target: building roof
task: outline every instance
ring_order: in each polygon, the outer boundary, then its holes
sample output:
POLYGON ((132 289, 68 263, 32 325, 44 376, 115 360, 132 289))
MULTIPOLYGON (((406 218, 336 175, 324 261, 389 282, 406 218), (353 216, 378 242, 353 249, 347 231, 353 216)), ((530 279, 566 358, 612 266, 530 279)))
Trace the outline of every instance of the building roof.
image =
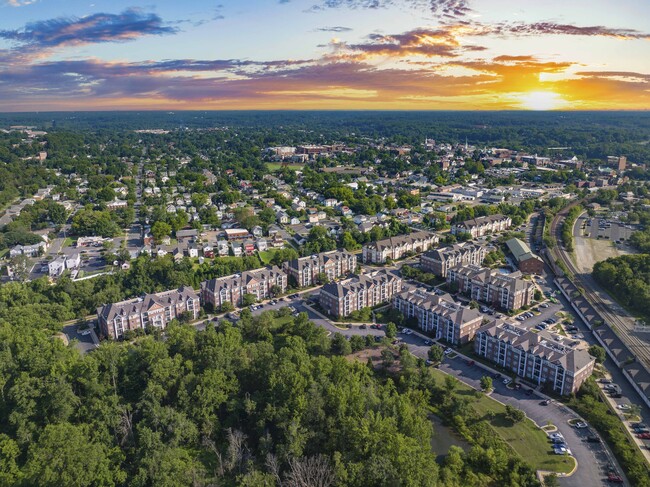
POLYGON ((534 254, 526 243, 521 240, 517 238, 513 238, 505 242, 508 248, 517 262, 518 263, 531 259, 541 259, 536 255, 534 254))
POLYGON ((148 294, 143 297, 136 298, 116 303, 107 304, 97 309, 97 315, 108 321, 112 320, 119 315, 126 317, 136 314, 141 314, 157 307, 164 307, 192 299, 200 299, 194 289, 188 286, 183 286, 181 288, 154 294, 148 294))
POLYGON ((595 360, 587 351, 574 349, 561 341, 547 331, 536 333, 514 324, 501 319, 497 319, 479 328, 477 334, 484 333, 514 347, 543 358, 549 362, 562 366, 565 370, 575 373, 587 366, 595 360))
POLYGON ((412 244, 422 240, 433 239, 438 239, 437 235, 430 232, 422 231, 418 231, 405 235, 391 237, 367 244, 368 247, 374 247, 378 250, 388 249, 406 244, 412 244))
POLYGON ((408 302, 417 307, 441 316, 460 326, 466 323, 482 318, 482 316, 478 310, 464 306, 454 301, 450 295, 445 293, 440 295, 426 291, 422 289, 410 289, 399 294, 398 298, 408 302))
POLYGON ((396 281, 401 280, 393 271, 383 270, 379 270, 368 274, 356 275, 342 281, 329 283, 322 287, 321 291, 337 298, 343 297, 351 293, 357 293, 362 291, 371 289, 376 286, 386 285, 390 285, 396 281))

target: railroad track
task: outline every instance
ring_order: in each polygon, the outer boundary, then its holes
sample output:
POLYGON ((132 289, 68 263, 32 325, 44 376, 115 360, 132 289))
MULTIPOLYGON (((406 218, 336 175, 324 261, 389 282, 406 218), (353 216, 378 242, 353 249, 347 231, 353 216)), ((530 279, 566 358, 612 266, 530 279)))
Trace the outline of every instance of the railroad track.
MULTIPOLYGON (((594 287, 593 283, 588 279, 583 278, 576 268, 573 262, 563 247, 560 233, 562 228, 559 224, 564 218, 571 208, 580 203, 580 201, 576 201, 568 206, 558 213, 551 223, 550 233, 557 241, 555 254, 557 257, 575 277, 577 281, 581 284, 585 298, 589 301, 596 311, 607 321, 607 323, 624 342, 636 357, 643 362, 646 368, 650 368, 650 344, 634 335, 633 325, 634 321, 633 317, 629 316, 628 320, 621 318, 621 316, 611 311, 610 305, 606 304, 604 299, 594 287)), ((623 309, 623 313, 628 314, 623 309)))

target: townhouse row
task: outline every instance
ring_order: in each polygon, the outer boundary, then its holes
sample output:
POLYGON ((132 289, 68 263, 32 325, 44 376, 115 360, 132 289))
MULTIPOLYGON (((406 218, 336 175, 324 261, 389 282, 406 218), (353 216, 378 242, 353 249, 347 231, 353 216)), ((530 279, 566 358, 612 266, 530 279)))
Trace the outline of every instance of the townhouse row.
POLYGON ((456 235, 466 233, 471 235, 474 239, 495 233, 502 232, 508 229, 512 226, 512 221, 510 217, 499 214, 495 214, 476 218, 462 222, 455 223, 451 228, 451 234, 456 235))

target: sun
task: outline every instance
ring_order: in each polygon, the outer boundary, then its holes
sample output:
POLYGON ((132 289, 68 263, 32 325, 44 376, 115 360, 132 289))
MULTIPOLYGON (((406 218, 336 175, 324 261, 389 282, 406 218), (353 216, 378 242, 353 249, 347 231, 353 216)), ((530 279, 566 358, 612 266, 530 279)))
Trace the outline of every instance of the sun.
POLYGON ((534 91, 525 93, 518 97, 518 99, 521 104, 522 108, 530 110, 553 110, 562 108, 566 105, 566 101, 558 94, 550 91, 534 91))

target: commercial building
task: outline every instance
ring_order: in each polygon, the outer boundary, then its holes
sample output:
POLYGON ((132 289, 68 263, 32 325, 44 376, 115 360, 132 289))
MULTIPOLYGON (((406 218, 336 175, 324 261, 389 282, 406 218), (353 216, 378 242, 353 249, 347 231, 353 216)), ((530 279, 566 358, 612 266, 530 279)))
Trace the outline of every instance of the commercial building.
POLYGON ((432 250, 423 254, 420 260, 422 270, 445 278, 449 269, 461 265, 467 265, 472 264, 477 265, 481 265, 489 250, 487 246, 471 242, 464 242, 432 250))
POLYGON ((463 233, 469 233, 474 238, 476 238, 504 231, 510 228, 512 224, 512 221, 510 217, 498 214, 480 217, 455 224, 451 226, 451 233, 455 235, 463 233))
POLYGON ((348 316, 354 311, 367 307, 372 307, 390 301, 394 295, 401 290, 402 279, 393 272, 381 270, 366 274, 355 276, 342 281, 329 283, 321 288, 319 295, 320 305, 330 316, 343 317, 348 316))
POLYGON ((402 312, 406 318, 416 317, 419 328, 434 335, 436 339, 443 339, 452 344, 463 344, 471 341, 475 333, 481 326, 483 317, 476 309, 472 309, 455 302, 449 294, 436 294, 420 289, 410 289, 396 295, 393 302, 393 307, 402 312))
POLYGON ((564 395, 576 392, 593 371, 595 359, 588 354, 586 350, 578 350, 564 344, 562 337, 556 337, 545 331, 536 333, 503 320, 495 320, 480 328, 476 333, 474 345, 476 354, 513 372, 517 375, 539 384, 546 384, 555 392, 564 395))
POLYGON ((116 303, 105 305, 97 309, 99 329, 102 337, 114 339, 121 338, 127 330, 145 329, 149 327, 164 329, 170 321, 178 317, 183 313, 188 313, 192 319, 198 318, 200 307, 199 296, 191 287, 185 286, 178 289, 167 291, 116 303))
POLYGON ((529 246, 521 240, 517 238, 514 238, 507 241, 506 244, 516 263, 520 271, 527 274, 540 274, 543 272, 544 264, 543 260, 532 252, 529 246))
POLYGON ((345 250, 337 250, 335 251, 325 252, 305 257, 292 260, 284 264, 284 270, 290 278, 294 279, 298 287, 306 287, 311 286, 317 283, 317 278, 319 274, 325 274, 330 281, 351 273, 355 271, 357 264, 357 256, 345 250))
POLYGON ((528 306, 533 302, 535 287, 533 282, 523 279, 520 271, 509 274, 504 274, 497 269, 486 268, 474 265, 459 266, 449 270, 447 276, 447 284, 457 284, 459 292, 463 293, 471 299, 499 307, 505 310, 517 310, 524 306, 528 306))
POLYGON ((392 237, 363 245, 362 254, 363 263, 383 264, 388 259, 396 260, 402 258, 408 253, 418 253, 427 251, 437 245, 439 241, 438 235, 424 231, 419 231, 407 235, 392 237))
POLYGON ((273 287, 277 286, 277 294, 285 293, 287 286, 287 275, 276 265, 209 280, 201 283, 201 295, 204 306, 210 304, 215 310, 220 309, 224 303, 228 302, 237 307, 242 304, 244 295, 249 294, 254 295, 257 301, 266 299, 273 295, 273 287))

